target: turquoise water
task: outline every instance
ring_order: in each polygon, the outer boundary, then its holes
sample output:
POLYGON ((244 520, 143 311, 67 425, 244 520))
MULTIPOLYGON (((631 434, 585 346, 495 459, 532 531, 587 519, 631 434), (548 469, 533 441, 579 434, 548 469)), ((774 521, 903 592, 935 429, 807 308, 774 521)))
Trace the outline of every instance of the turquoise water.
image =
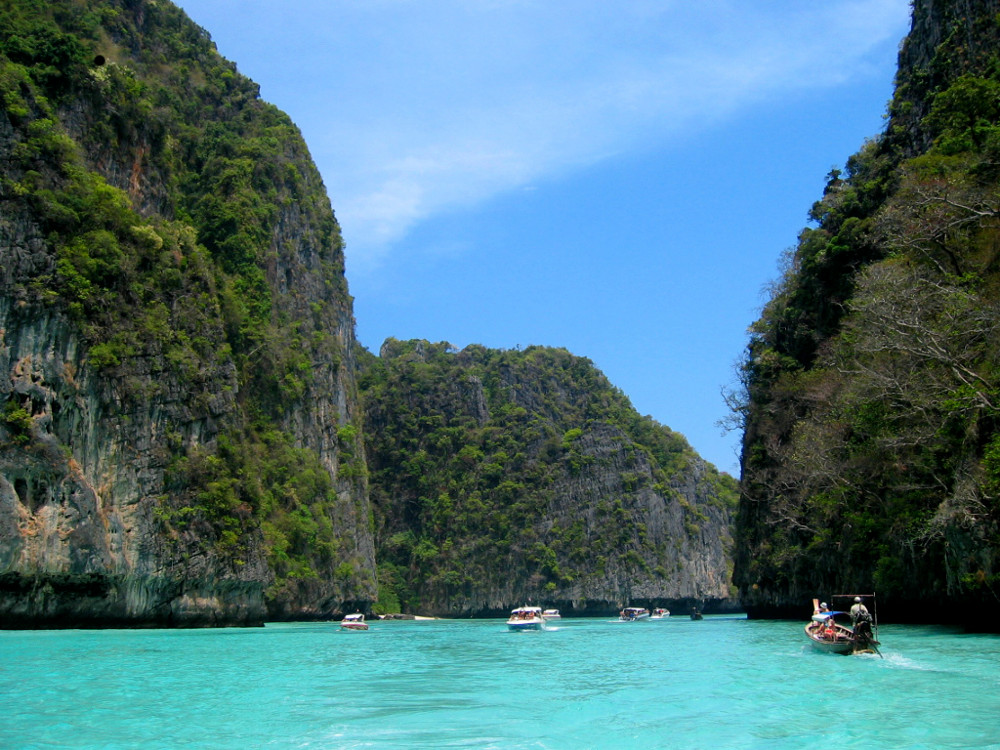
POLYGON ((802 748, 819 744, 840 748, 1000 748, 1000 638, 930 627, 882 626, 883 656, 836 656, 811 651, 798 624, 710 616, 697 623, 685 618, 627 623, 594 619, 567 619, 546 633, 509 633, 501 620, 373 623, 367 633, 342 632, 333 624, 277 624, 257 629, 166 631, 80 631, 0 632, 0 748, 634 748, 802 748))

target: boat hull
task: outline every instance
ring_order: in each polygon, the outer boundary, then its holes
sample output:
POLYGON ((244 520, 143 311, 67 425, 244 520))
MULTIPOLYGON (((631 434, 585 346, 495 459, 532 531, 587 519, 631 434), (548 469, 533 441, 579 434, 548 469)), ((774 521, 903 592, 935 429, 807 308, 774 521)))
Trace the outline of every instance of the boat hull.
POLYGON ((835 640, 823 637, 820 633, 822 628, 818 627, 818 623, 810 623, 805 626, 805 633, 812 647, 820 651, 828 653, 845 654, 849 654, 853 653, 855 646, 853 638, 845 632, 840 632, 835 640))
POLYGON ((516 622, 508 622, 507 625, 509 630, 514 631, 535 631, 542 630, 546 627, 544 621, 518 621, 516 622))

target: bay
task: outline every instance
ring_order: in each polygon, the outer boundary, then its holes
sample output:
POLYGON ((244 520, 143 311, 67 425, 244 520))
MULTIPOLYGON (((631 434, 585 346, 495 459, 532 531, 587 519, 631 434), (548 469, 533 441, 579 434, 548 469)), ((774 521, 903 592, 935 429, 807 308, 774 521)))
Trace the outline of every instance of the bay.
POLYGON ((698 622, 685 617, 630 623, 599 619, 565 619, 544 633, 510 633, 502 620, 454 620, 372 623, 368 633, 340 631, 335 623, 272 624, 256 629, 184 630, 0 631, 0 747, 5 748, 570 748, 800 748, 820 743, 852 748, 1000 748, 1000 637, 925 626, 882 626, 882 655, 844 656, 817 653, 807 645, 799 622, 748 621, 743 617, 709 616, 698 622))

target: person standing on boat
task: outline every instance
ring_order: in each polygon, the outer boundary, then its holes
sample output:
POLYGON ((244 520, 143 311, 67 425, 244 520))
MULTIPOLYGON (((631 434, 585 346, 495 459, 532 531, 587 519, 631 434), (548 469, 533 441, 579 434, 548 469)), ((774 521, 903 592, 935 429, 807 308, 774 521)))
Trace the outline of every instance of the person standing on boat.
POLYGON ((870 614, 860 597, 855 597, 854 602, 850 610, 850 615, 852 620, 856 625, 859 620, 866 621, 870 621, 870 614))

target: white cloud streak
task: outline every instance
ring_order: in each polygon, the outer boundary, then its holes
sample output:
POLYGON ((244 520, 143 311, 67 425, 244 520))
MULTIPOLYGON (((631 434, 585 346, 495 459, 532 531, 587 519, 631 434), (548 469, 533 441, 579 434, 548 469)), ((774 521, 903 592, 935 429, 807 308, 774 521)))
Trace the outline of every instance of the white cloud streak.
POLYGON ((802 91, 839 85, 867 72, 867 57, 875 46, 899 40, 906 31, 908 0, 832 0, 819 4, 790 0, 701 0, 697 2, 519 0, 515 1, 333 0, 312 7, 307 22, 314 41, 300 40, 301 48, 322 50, 298 68, 312 71, 312 95, 322 102, 316 122, 302 123, 347 237, 352 274, 376 271, 396 242, 427 217, 477 204, 503 192, 564 175, 618 153, 655 148, 672 137, 734 115, 741 109, 802 91))

